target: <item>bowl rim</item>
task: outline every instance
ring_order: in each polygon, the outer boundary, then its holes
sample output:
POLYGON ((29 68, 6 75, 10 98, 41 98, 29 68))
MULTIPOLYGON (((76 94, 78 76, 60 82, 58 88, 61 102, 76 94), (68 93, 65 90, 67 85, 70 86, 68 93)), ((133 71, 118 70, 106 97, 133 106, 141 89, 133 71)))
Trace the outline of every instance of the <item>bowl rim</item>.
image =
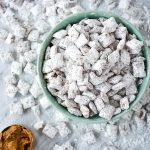
POLYGON ((149 83, 150 75, 150 52, 148 47, 143 37, 137 28, 125 19, 111 12, 101 11, 85 11, 87 12, 83 12, 72 15, 63 20, 59 23, 53 28, 49 31, 46 37, 43 41, 39 50, 40 51, 39 54, 37 62, 37 68, 38 78, 38 82, 44 94, 51 103, 53 107, 54 107, 60 112, 68 118, 74 121, 86 123, 99 123, 114 122, 118 121, 121 117, 131 110, 140 100, 142 97, 149 83), (133 34, 135 34, 139 40, 143 41, 144 44, 143 49, 144 56, 146 60, 145 64, 146 72, 146 77, 144 77, 143 81, 139 88, 138 92, 134 101, 130 104, 129 109, 121 111, 122 112, 118 114, 114 116, 113 116, 111 120, 107 120, 98 116, 92 117, 87 119, 87 118, 75 116, 68 112, 68 110, 58 103, 55 97, 51 95, 46 86, 46 83, 43 77, 42 69, 44 58, 45 52, 47 47, 49 42, 49 45, 52 38, 52 35, 59 30, 64 28, 69 24, 71 24, 76 23, 85 18, 103 18, 101 17, 108 18, 113 17, 119 22, 125 25, 129 31, 132 30, 133 34))

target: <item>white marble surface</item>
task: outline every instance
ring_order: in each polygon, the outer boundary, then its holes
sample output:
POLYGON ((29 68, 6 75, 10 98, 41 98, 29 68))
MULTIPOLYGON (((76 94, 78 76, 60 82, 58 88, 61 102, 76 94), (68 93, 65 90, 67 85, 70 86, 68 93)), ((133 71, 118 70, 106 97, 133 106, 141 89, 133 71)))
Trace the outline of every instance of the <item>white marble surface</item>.
MULTIPOLYGON (((72 134, 65 138, 61 138, 59 134, 53 139, 49 139, 42 134, 34 130, 32 126, 36 121, 37 120, 31 111, 32 110, 28 110, 21 116, 9 116, 9 108, 10 104, 14 101, 19 101, 20 97, 17 97, 13 99, 7 97, 5 93, 5 86, 3 81, 5 76, 10 73, 10 64, 4 64, 0 63, 0 118, 0 128, 1 130, 10 124, 15 123, 19 123, 29 128, 34 132, 36 139, 35 146, 34 146, 36 150, 52 150, 53 147, 55 143, 61 144, 67 141, 69 141, 74 144, 75 149, 80 150, 100 150, 102 149, 104 145, 112 145, 110 144, 117 146, 119 150, 149 150, 150 148, 150 137, 149 139, 150 133, 150 127, 145 126, 140 128, 137 128, 133 121, 134 120, 130 121, 132 129, 130 133, 130 134, 125 137, 120 137, 118 134, 118 137, 116 141, 112 141, 108 139, 109 138, 105 136, 105 132, 100 132, 94 129, 93 125, 86 125, 78 123, 75 123, 66 119, 65 119, 53 108, 52 107, 46 111, 42 110, 41 108, 42 112, 41 119, 45 121, 46 122, 53 124, 54 126, 62 120, 66 120, 71 125, 69 125, 72 131, 72 134), (97 139, 96 143, 92 145, 88 145, 82 140, 82 136, 84 132, 90 130, 94 130, 97 139)), ((141 20, 142 16, 144 21, 147 21, 146 18, 145 14, 143 10, 143 5, 146 5, 149 9, 150 12, 150 0, 146 0, 141 1, 137 0, 137 1, 133 2, 135 7, 136 5, 138 12, 142 15, 138 15, 141 20)), ((150 101, 150 92, 149 87, 145 95, 142 100, 144 104, 145 104, 150 101)), ((87 4, 87 0, 82 0, 81 4, 85 10, 90 10, 90 8, 89 1, 87 4)), ((117 7, 113 9, 110 11, 114 12, 119 15, 125 15, 126 12, 121 11, 123 10, 118 10, 117 7)), ((101 10, 108 10, 106 3, 102 3, 98 9, 101 10)), ((141 31, 148 40, 149 37, 149 32, 148 32, 143 29, 141 31)), ((0 49, 5 46, 3 42, 0 42, 0 49)), ((31 79, 32 81, 33 77, 26 77, 31 79)), ((34 5, 35 4, 37 3, 33 1, 34 5)), ((42 1, 37 2, 40 4, 41 2, 42 1)))

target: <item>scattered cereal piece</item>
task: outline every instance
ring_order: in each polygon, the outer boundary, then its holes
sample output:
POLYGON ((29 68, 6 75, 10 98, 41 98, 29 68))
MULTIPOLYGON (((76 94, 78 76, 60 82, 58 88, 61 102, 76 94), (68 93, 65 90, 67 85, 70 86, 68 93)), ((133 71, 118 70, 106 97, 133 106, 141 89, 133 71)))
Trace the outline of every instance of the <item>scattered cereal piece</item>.
POLYGON ((59 124, 58 122, 57 129, 59 130, 59 134, 60 134, 62 138, 63 136, 63 138, 67 136, 71 133, 71 131, 68 127, 65 122, 60 122, 59 124))
POLYGON ((17 80, 16 75, 12 74, 9 75, 4 78, 4 81, 6 85, 9 84, 17 84, 17 80))
POLYGON ((119 150, 116 146, 112 145, 108 145, 104 146, 103 150, 119 150))
POLYGON ((31 62, 35 60, 36 60, 37 56, 36 51, 34 50, 32 50, 24 53, 24 57, 27 62, 31 62))
POLYGON ((44 19, 40 19, 36 21, 38 22, 35 23, 35 26, 38 30, 39 31, 42 33, 45 33, 49 28, 50 30, 50 26, 48 22, 47 23, 44 19))
POLYGON ((13 33, 16 37, 23 38, 24 38, 26 33, 26 29, 19 24, 18 22, 15 22, 11 24, 11 28, 13 32, 13 33))
POLYGON ((39 118, 39 117, 41 113, 40 114, 40 109, 39 105, 34 105, 36 106, 32 106, 31 108, 35 116, 39 118))
POLYGON ((14 104, 10 105, 10 114, 14 114, 21 115, 23 114, 23 109, 22 104, 18 103, 12 103, 14 104))
POLYGON ((107 124, 106 128, 106 132, 107 138, 108 136, 111 140, 115 141, 117 138, 118 130, 118 126, 116 125, 111 124, 107 124))
POLYGON ((128 135, 126 134, 130 133, 130 123, 127 121, 122 121, 121 123, 120 121, 119 127, 119 131, 121 135, 128 135))
POLYGON ((90 131, 86 133, 85 133, 82 138, 83 138, 83 140, 87 142, 89 144, 94 144, 96 142, 96 138, 93 132, 94 131, 90 131))
POLYGON ((30 87, 30 84, 25 81, 21 79, 18 81, 17 87, 18 87, 19 94, 20 92, 23 96, 27 95, 28 92, 30 87))
POLYGON ((49 124, 46 124, 46 125, 43 130, 42 132, 48 137, 52 139, 56 136, 57 132, 58 132, 56 128, 55 128, 49 124))
POLYGON ((36 65, 35 65, 32 63, 27 63, 24 69, 24 72, 29 74, 32 75, 36 75, 36 65))
POLYGON ((54 145, 53 150, 74 150, 74 148, 71 144, 70 142, 67 142, 61 145, 61 146, 57 144, 54 145))
POLYGON ((121 0, 119 3, 119 8, 122 9, 129 9, 131 1, 132 0, 125 0, 127 1, 121 0))
POLYGON ((37 122, 32 126, 37 130, 41 130, 44 126, 44 121, 39 121, 37 122))
POLYGON ((24 109, 26 109, 30 108, 35 105, 35 101, 33 97, 32 96, 28 96, 26 97, 22 99, 21 98, 21 102, 22 104, 24 109))
POLYGON ((51 105, 47 98, 46 97, 42 97, 39 101, 39 102, 42 107, 42 108, 46 109, 50 107, 51 105))
POLYGON ((18 75, 21 75, 22 73, 22 64, 16 61, 13 61, 11 65, 11 73, 18 75))
POLYGON ((11 98, 15 97, 16 93, 17 93, 18 89, 17 87, 11 84, 7 84, 9 85, 6 85, 6 92, 7 96, 11 97, 11 98))
POLYGON ((6 51, 4 52, 0 52, 0 60, 4 63, 9 63, 14 61, 15 57, 15 53, 12 51, 6 51))
POLYGON ((29 41, 25 41, 19 40, 16 44, 16 48, 18 52, 24 52, 22 53, 29 51, 30 49, 30 42, 29 41))
POLYGON ((33 96, 34 98, 38 98, 42 93, 42 92, 37 82, 34 82, 31 87, 29 91, 33 96))

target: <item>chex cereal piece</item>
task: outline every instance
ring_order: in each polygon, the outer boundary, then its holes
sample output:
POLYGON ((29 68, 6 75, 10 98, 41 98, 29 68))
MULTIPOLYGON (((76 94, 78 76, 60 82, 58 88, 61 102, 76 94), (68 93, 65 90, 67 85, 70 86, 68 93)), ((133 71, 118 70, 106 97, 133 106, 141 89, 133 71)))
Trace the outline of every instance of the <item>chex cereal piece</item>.
POLYGON ((56 128, 49 124, 46 124, 42 132, 43 133, 48 137, 52 139, 55 137, 58 131, 56 128))
POLYGON ((18 52, 24 52, 22 53, 29 51, 30 49, 30 42, 28 41, 23 41, 21 40, 16 43, 16 48, 18 52))
POLYGON ((78 88, 76 82, 72 82, 69 86, 68 91, 68 98, 70 99, 71 98, 75 98, 75 96, 76 96, 78 92, 78 88))
POLYGON ((82 33, 82 35, 81 33, 75 42, 76 46, 79 48, 83 46, 88 43, 88 40, 86 36, 82 33))
POLYGON ((49 101, 46 97, 42 97, 39 101, 39 102, 42 107, 42 108, 46 109, 50 107, 51 105, 49 101))
POLYGON ((77 95, 76 96, 74 100, 75 102, 81 105, 85 105, 88 104, 91 99, 91 98, 87 96, 77 95))
POLYGON ((81 56, 81 53, 79 49, 73 44, 71 45, 69 45, 66 50, 65 53, 65 57, 70 58, 75 61, 77 61, 75 60, 81 56))
POLYGON ((107 138, 108 136, 111 140, 115 141, 117 138, 118 130, 118 126, 116 125, 111 124, 107 124, 106 128, 106 132, 107 138))
POLYGON ((16 75, 12 74, 9 75, 4 78, 4 81, 6 85, 9 84, 17 84, 17 79, 16 75))
POLYGON ((120 55, 119 56, 119 51, 117 50, 115 51, 114 51, 110 54, 108 56, 108 62, 112 64, 114 63, 114 64, 119 61, 120 55))
POLYGON ((122 110, 125 110, 129 108, 129 102, 127 97, 123 97, 125 98, 120 99, 120 106, 122 110))
POLYGON ((116 29, 115 34, 115 38, 120 39, 125 39, 127 34, 127 28, 122 26, 120 26, 116 29))
POLYGON ((11 65, 11 73, 18 75, 21 75, 22 73, 22 64, 16 61, 13 61, 11 65))
POLYGON ((109 33, 114 32, 118 26, 118 25, 114 18, 112 17, 108 19, 102 23, 104 27, 102 31, 102 32, 109 33))
POLYGON ((96 138, 93 131, 88 131, 90 132, 86 132, 83 136, 83 138, 82 136, 83 140, 89 144, 94 144, 96 142, 96 138))
POLYGON ((27 62, 31 62, 35 60, 36 60, 37 55, 35 50, 32 50, 24 53, 24 57, 27 62))
POLYGON ((23 68, 26 66, 27 62, 24 57, 25 56, 20 55, 19 57, 19 61, 22 65, 23 68))
POLYGON ((23 96, 27 95, 28 91, 29 91, 30 85, 29 83, 21 79, 18 81, 17 87, 18 87, 19 94, 20 92, 23 96))
POLYGON ((120 134, 124 136, 125 135, 129 134, 131 129, 130 130, 130 125, 129 121, 124 121, 120 122, 119 126, 119 130, 120 134))
POLYGON ((33 127, 37 130, 39 130, 43 129, 44 125, 44 121, 40 120, 41 121, 36 121, 38 122, 34 123, 33 127))
POLYGON ((15 97, 15 96, 18 91, 18 89, 15 85, 11 84, 7 84, 6 87, 5 92, 6 90, 6 95, 12 98, 15 97))
POLYGON ((103 47, 106 48, 107 47, 115 41, 114 35, 112 34, 103 33, 103 35, 102 33, 99 37, 99 40, 103 47))
POLYGON ((71 130, 70 130, 65 122, 59 122, 57 126, 58 131, 59 129, 59 135, 60 133, 61 137, 65 137, 69 135, 71 132, 71 130))
POLYGON ((105 145, 103 149, 104 150, 119 150, 116 146, 112 145, 105 145))
POLYGON ((82 116, 82 114, 80 110, 76 108, 70 107, 67 108, 70 113, 77 116, 82 116))
POLYGON ((55 144, 53 148, 53 150, 74 150, 74 148, 71 144, 70 142, 67 142, 61 145, 55 144))
POLYGON ((19 24, 19 22, 15 22, 11 24, 11 28, 13 32, 13 33, 16 37, 23 38, 24 38, 26 33, 26 29, 19 24))
POLYGON ((14 114, 21 115, 23 114, 23 108, 21 103, 14 103, 10 105, 10 114, 14 114))
POLYGON ((40 114, 41 114, 39 105, 34 105, 36 106, 32 106, 31 108, 35 116, 39 118, 40 114))
POLYGON ((5 40, 6 39, 8 35, 8 31, 6 31, 6 30, 1 28, 0 31, 0 40, 5 40))
POLYGON ((90 102, 89 105, 89 107, 94 114, 97 114, 98 112, 96 107, 94 103, 92 102, 90 102))
POLYGON ((21 99, 21 103, 22 103, 24 109, 26 109, 30 108, 35 105, 35 101, 33 97, 32 96, 28 96, 26 97, 21 99))
POLYGON ((128 40, 126 44, 130 50, 131 54, 138 54, 140 52, 143 45, 143 42, 136 39, 133 39, 129 41, 128 40))
POLYGON ((33 82, 33 83, 29 91, 33 96, 34 98, 38 98, 42 93, 42 92, 37 82, 33 82))
POLYGON ((117 85, 112 86, 112 90, 117 91, 118 91, 125 87, 126 85, 124 82, 120 82, 116 84, 117 85))
POLYGON ((80 110, 82 114, 85 118, 89 118, 90 114, 89 108, 87 106, 81 105, 80 108, 80 110))
POLYGON ((0 52, 0 60, 4 63, 10 63, 14 61, 15 59, 15 55, 14 51, 7 51, 3 52, 4 51, 0 52))
POLYGON ((133 62, 132 65, 133 69, 133 73, 134 77, 137 77, 142 78, 146 76, 144 62, 142 61, 138 61, 140 62, 133 62))
POLYGON ((53 34, 53 37, 57 39, 60 39, 66 36, 67 35, 67 31, 62 29, 63 30, 60 30, 57 32, 53 34))
POLYGON ((114 107, 111 105, 107 105, 100 111, 99 116, 104 118, 108 120, 111 120, 112 116, 113 116, 115 111, 115 107, 114 107))
POLYGON ((95 48, 91 48, 86 54, 85 58, 89 63, 93 65, 98 59, 99 57, 99 53, 95 48))
POLYGON ((29 33, 28 38, 28 40, 34 42, 38 41, 39 35, 39 34, 38 30, 33 30, 29 33))
POLYGON ((98 96, 94 101, 94 103, 96 107, 99 112, 105 107, 105 105, 101 97, 102 96, 98 96))
POLYGON ((74 148, 69 141, 65 143, 62 145, 63 150, 67 150, 65 149, 70 150, 74 150, 74 148))
POLYGON ((32 63, 27 63, 24 69, 24 72, 34 76, 34 74, 35 76, 37 71, 36 70, 36 65, 35 65, 32 63))
POLYGON ((130 55, 130 53, 126 51, 121 51, 121 62, 123 62, 123 64, 128 65, 130 64, 130 58, 131 60, 130 55))

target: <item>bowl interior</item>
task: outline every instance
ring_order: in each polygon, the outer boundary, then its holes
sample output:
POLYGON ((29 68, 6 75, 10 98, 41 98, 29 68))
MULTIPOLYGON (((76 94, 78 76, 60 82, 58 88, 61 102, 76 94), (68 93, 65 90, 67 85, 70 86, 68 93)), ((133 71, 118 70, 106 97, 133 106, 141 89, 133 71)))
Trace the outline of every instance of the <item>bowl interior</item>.
POLYGON ((44 94, 55 108, 62 113, 67 117, 70 119, 81 122, 88 123, 101 123, 108 122, 108 120, 102 118, 97 115, 87 119, 83 117, 78 117, 69 113, 66 108, 62 106, 59 104, 58 103, 55 97, 51 95, 47 88, 46 83, 43 77, 42 69, 45 52, 47 47, 50 46, 50 42, 52 39, 53 38, 52 35, 56 32, 61 29, 64 29, 68 24, 72 24, 77 23, 83 19, 86 18, 97 19, 102 17, 107 18, 114 17, 118 23, 122 23, 125 27, 126 26, 129 32, 129 33, 134 34, 136 35, 138 39, 144 42, 143 53, 145 58, 146 58, 145 62, 146 70, 146 76, 143 80, 142 84, 138 87, 138 94, 136 95, 136 99, 131 103, 129 109, 123 111, 119 114, 112 117, 111 121, 113 122, 117 121, 126 113, 131 110, 142 97, 145 91, 149 81, 150 73, 150 59, 149 50, 142 36, 136 27, 135 27, 130 23, 126 20, 109 12, 97 11, 93 11, 95 12, 86 12, 74 15, 71 16, 67 18, 54 27, 48 34, 46 38, 42 44, 40 49, 40 53, 38 59, 38 71, 39 83, 41 87, 44 94))

